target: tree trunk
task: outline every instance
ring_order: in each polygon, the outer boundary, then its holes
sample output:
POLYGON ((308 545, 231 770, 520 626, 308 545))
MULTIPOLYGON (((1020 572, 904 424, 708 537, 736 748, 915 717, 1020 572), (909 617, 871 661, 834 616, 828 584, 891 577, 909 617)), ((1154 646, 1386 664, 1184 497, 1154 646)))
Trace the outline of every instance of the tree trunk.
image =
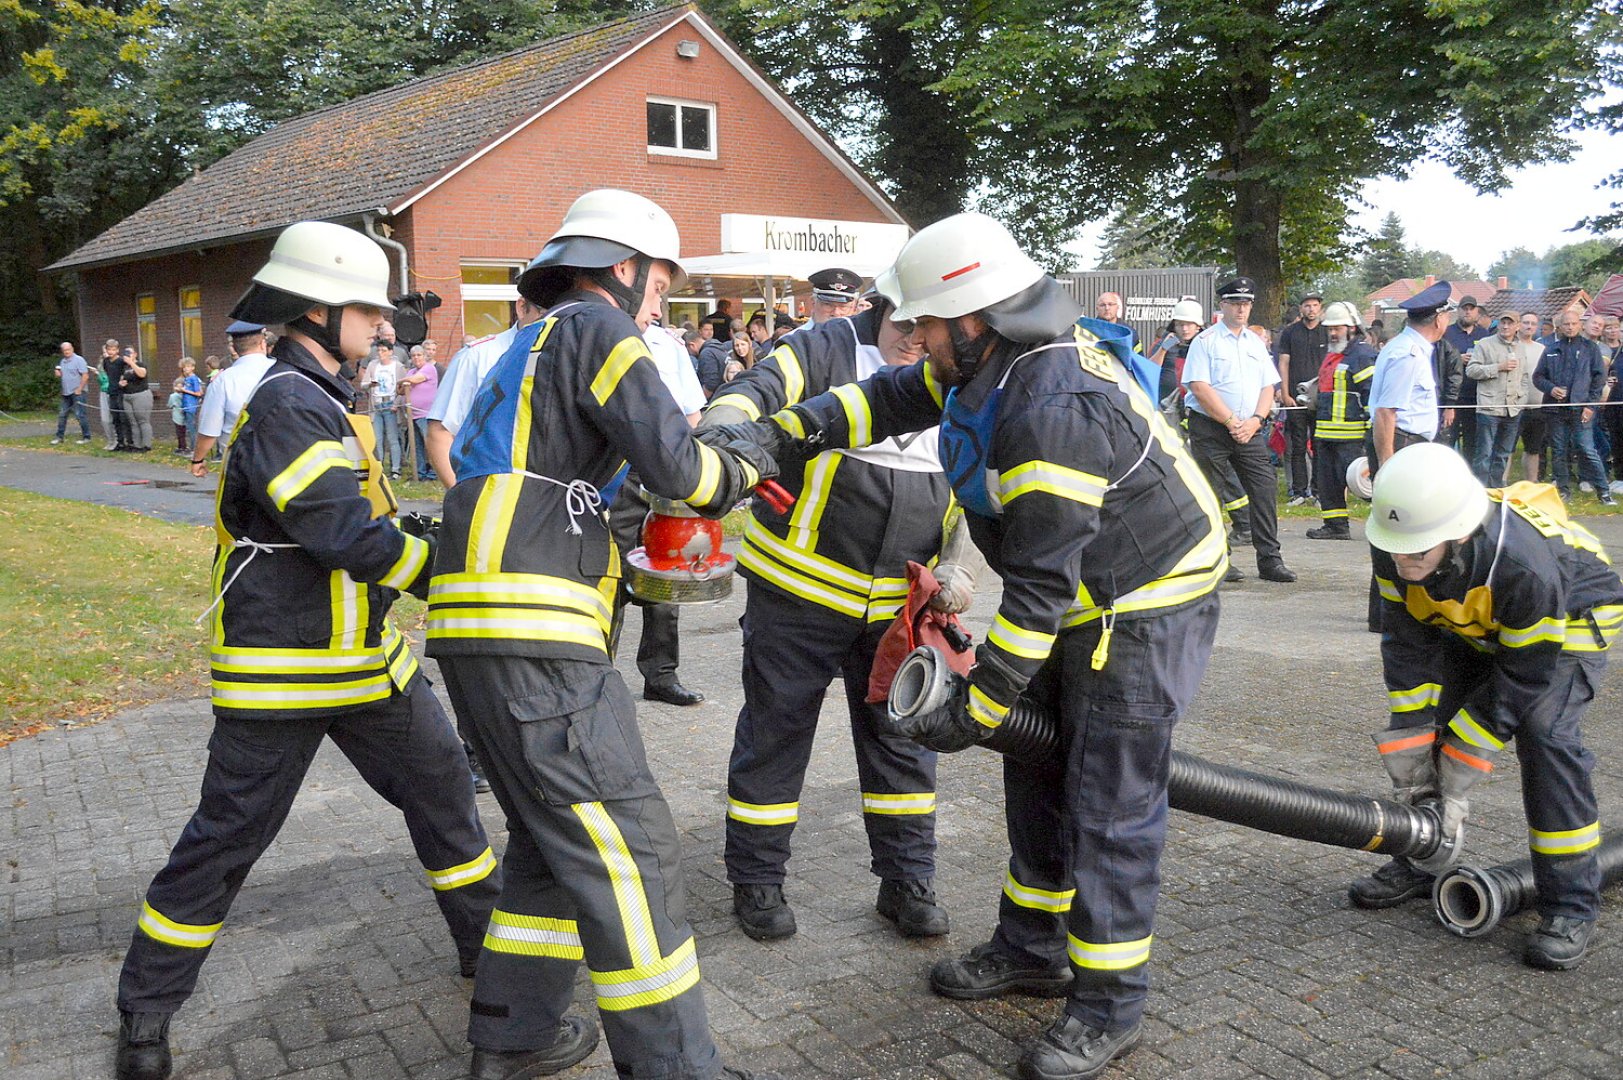
POLYGON ((1277 325, 1283 306, 1283 291, 1280 241, 1282 206, 1276 191, 1267 182, 1243 179, 1236 182, 1233 230, 1235 261, 1240 273, 1253 277, 1257 281, 1258 294, 1252 317, 1253 321, 1271 328, 1277 325))
POLYGON ((914 33, 903 27, 917 13, 912 7, 880 15, 869 28, 868 41, 880 76, 870 87, 882 103, 878 118, 882 138, 877 171, 896 183, 895 202, 904 216, 918 228, 963 210, 968 193, 969 159, 974 145, 969 126, 947 100, 924 88, 940 78, 922 63, 930 51, 917 46, 914 33))

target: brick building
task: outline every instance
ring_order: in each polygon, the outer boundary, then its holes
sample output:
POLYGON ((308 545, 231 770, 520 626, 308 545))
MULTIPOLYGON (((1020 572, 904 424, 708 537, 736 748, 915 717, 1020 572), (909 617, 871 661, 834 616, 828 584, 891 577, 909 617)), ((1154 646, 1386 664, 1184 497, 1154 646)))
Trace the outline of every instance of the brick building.
POLYGON ((536 254, 579 193, 612 185, 650 196, 671 212, 681 230, 684 261, 702 269, 670 304, 673 321, 704 314, 723 296, 734 300, 733 312, 819 266, 845 265, 869 275, 886 266, 907 235, 906 223, 885 195, 694 6, 681 5, 610 23, 401 85, 285 122, 192 177, 47 269, 77 274, 80 341, 96 344, 109 337, 136 344, 164 386, 179 356, 224 353, 227 315, 282 228, 300 218, 336 221, 381 237, 390 251, 396 292, 433 290, 445 303, 430 316, 430 334, 449 356, 464 334, 485 335, 508 325, 518 271, 536 254))

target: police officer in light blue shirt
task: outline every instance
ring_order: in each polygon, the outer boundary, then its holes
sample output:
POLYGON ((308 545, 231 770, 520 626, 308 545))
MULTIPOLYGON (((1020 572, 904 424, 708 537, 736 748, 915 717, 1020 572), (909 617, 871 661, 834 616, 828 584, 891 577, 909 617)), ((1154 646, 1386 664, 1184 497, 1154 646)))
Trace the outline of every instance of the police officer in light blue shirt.
POLYGON ((1433 360, 1434 345, 1447 332, 1455 306, 1451 298, 1451 283, 1440 280, 1399 305, 1406 313, 1406 327, 1383 347, 1377 359, 1371 387, 1372 434, 1377 466, 1406 445, 1433 440, 1438 430, 1438 391, 1433 360))
MULTIPOLYGON (((1190 344, 1181 379, 1190 397, 1189 435, 1192 454, 1215 490, 1232 467, 1249 499, 1253 540, 1257 553, 1258 573, 1264 580, 1289 583, 1298 579, 1282 560, 1278 537, 1276 477, 1267 445, 1266 430, 1280 376, 1267 347, 1247 326, 1256 289, 1252 278, 1241 276, 1218 286, 1222 319, 1196 336, 1190 344)), ((1241 575, 1232 563, 1228 580, 1237 580, 1241 575)))

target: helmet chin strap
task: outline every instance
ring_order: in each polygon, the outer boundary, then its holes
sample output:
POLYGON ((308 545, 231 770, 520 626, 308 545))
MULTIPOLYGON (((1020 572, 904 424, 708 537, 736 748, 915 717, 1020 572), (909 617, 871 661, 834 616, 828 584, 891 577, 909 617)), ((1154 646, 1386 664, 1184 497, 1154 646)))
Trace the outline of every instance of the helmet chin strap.
POLYGON ((977 335, 971 336, 962 330, 959 318, 944 319, 952 343, 954 363, 964 385, 972 381, 977 373, 988 345, 996 333, 989 326, 977 335))
POLYGON ((342 364, 345 360, 341 350, 342 320, 345 308, 341 305, 326 305, 326 324, 316 323, 305 314, 286 324, 290 329, 294 329, 310 337, 326 349, 333 359, 342 364))
POLYGON ((590 277, 606 291, 621 309, 634 319, 640 313, 646 293, 647 284, 653 259, 638 253, 635 258, 637 268, 633 283, 629 286, 622 283, 614 272, 614 266, 593 269, 589 271, 590 277))

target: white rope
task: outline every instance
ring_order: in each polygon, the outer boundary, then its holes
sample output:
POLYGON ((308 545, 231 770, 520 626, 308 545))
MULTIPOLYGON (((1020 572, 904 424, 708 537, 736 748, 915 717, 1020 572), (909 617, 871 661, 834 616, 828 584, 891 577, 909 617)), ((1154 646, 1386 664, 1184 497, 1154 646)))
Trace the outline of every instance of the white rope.
POLYGON ((237 579, 253 560, 262 552, 270 552, 277 549, 293 549, 300 545, 293 543, 261 543, 248 538, 237 538, 231 547, 238 549, 246 547, 252 549, 249 554, 226 581, 208 608, 194 619, 194 625, 199 624, 211 615, 221 603, 225 595, 237 579))
POLYGON ((572 535, 581 535, 582 531, 576 519, 582 514, 602 512, 603 504, 601 494, 595 486, 584 480, 578 478, 567 483, 554 478, 524 470, 518 470, 520 475, 547 482, 566 489, 566 509, 571 519, 566 531, 572 535))

